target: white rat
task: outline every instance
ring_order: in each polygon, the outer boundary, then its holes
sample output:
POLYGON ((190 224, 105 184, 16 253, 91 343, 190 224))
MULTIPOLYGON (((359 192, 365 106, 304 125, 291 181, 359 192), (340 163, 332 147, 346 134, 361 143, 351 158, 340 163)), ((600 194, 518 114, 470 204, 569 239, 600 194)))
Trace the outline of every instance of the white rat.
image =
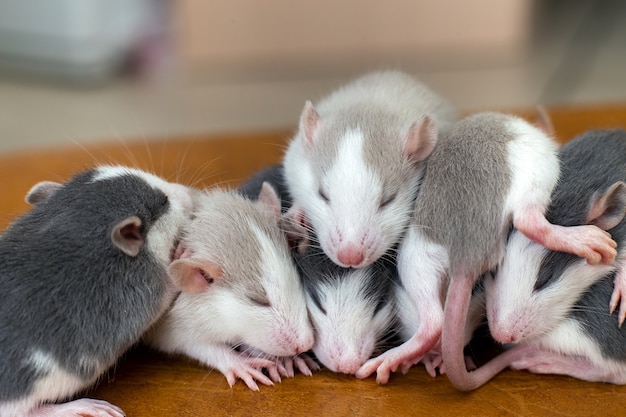
POLYGON ((91 386, 129 347, 138 342, 143 332, 165 312, 175 296, 175 288, 167 273, 181 228, 187 221, 193 209, 191 191, 180 185, 172 184, 145 172, 124 167, 103 166, 80 173, 65 183, 43 182, 35 185, 27 195, 27 201, 35 206, 32 210, 15 221, 0 237, 0 397, 0 413, 2 417, 104 416, 119 417, 124 415, 120 409, 104 401, 85 399, 56 404, 91 386))
POLYGON ((587 132, 564 145, 560 152, 563 174, 553 194, 553 200, 547 215, 548 220, 564 226, 594 224, 609 231, 618 244, 617 261, 611 264, 590 265, 583 259, 570 254, 548 250, 514 230, 510 236, 505 257, 494 278, 486 280, 487 314, 490 331, 496 341, 514 346, 506 355, 514 369, 528 369, 534 372, 564 374, 591 381, 601 381, 626 384, 626 329, 621 328, 623 308, 618 314, 611 314, 616 308, 615 302, 609 303, 620 290, 620 274, 624 274, 623 262, 626 256, 626 134, 623 130, 587 132))
POLYGON ((441 136, 429 160, 410 227, 399 248, 398 265, 400 279, 419 311, 420 328, 409 341, 368 362, 356 375, 363 377, 377 371, 377 382, 387 382, 390 371, 417 363, 440 342, 446 372, 452 383, 460 389, 468 390, 482 384, 481 369, 467 373, 463 350, 465 343, 465 326, 472 288, 480 275, 497 266, 503 256, 508 232, 512 226, 551 249, 572 252, 587 258, 593 263, 612 262, 616 254, 615 243, 606 232, 594 226, 563 227, 551 224, 544 217, 559 171, 556 144, 541 130, 517 117, 495 113, 480 113, 466 118, 457 123, 450 134, 441 136), (441 300, 445 294, 445 311, 441 300))
POLYGON ((206 191, 197 197, 195 217, 186 228, 176 256, 169 269, 169 273, 196 290, 181 293, 170 311, 144 338, 151 345, 166 352, 185 354, 222 372, 231 387, 239 377, 253 390, 258 390, 257 381, 269 386, 290 372, 276 370, 286 363, 275 357, 293 357, 302 372, 310 374, 310 368, 316 366, 308 358, 295 356, 312 349, 314 340, 313 331, 307 313, 304 292, 284 234, 279 227, 280 203, 272 187, 264 183, 258 201, 252 201, 232 191, 214 189, 206 191), (263 367, 270 372, 269 377, 262 372, 263 367))
POLYGON ((429 156, 435 144, 437 127, 445 134, 457 119, 456 110, 443 99, 414 78, 399 71, 384 71, 366 74, 332 93, 314 105, 307 101, 301 114, 298 133, 290 143, 283 161, 286 184, 293 201, 289 214, 295 220, 311 226, 327 256, 341 267, 364 267, 371 264, 397 244, 409 221, 424 167, 423 161, 429 156))

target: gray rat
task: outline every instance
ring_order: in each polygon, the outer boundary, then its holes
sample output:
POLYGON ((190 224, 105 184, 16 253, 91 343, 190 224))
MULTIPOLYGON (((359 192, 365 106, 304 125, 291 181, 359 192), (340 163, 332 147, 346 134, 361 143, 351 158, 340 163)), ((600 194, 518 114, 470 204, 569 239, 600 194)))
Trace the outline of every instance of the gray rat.
POLYGON ((144 338, 149 344, 165 352, 185 354, 222 372, 231 386, 240 378, 253 390, 259 390, 256 381, 268 385, 293 372, 285 369, 293 360, 301 371, 310 375, 311 368, 315 369, 315 364, 305 356, 298 356, 311 349, 314 341, 313 331, 307 313, 304 292, 284 234, 279 227, 280 203, 274 189, 268 184, 263 182, 256 202, 233 191, 216 189, 207 190, 198 195, 193 220, 186 226, 174 260, 169 268, 169 274, 189 284, 194 290, 181 293, 171 309, 144 338), (263 374, 263 369, 269 370, 270 376, 263 374))
POLYGON ((292 218, 311 226, 324 252, 338 265, 346 267, 364 267, 370 265, 397 244, 408 224, 424 167, 424 160, 430 155, 437 138, 437 128, 445 134, 457 119, 457 112, 448 102, 413 77, 399 71, 382 71, 367 74, 340 88, 318 102, 315 106, 310 102, 306 103, 301 115, 298 132, 289 144, 283 160, 286 184, 294 203, 288 212, 292 218))
POLYGON ((0 414, 4 417, 80 415, 123 416, 121 409, 102 401, 82 399, 60 404, 52 404, 70 397, 93 384, 116 361, 167 308, 175 295, 175 289, 166 269, 171 259, 181 227, 187 221, 192 209, 191 193, 185 187, 167 182, 143 171, 123 167, 103 166, 77 174, 66 183, 43 182, 34 186, 27 195, 27 201, 35 206, 28 213, 14 221, 0 237, 0 354, 0 414))
POLYGON ((495 340, 515 347, 506 354, 514 369, 528 369, 535 372, 567 374, 581 379, 626 384, 626 331, 621 328, 623 313, 611 314, 616 307, 615 294, 619 294, 624 271, 626 231, 626 132, 622 130, 588 131, 564 145, 560 152, 563 174, 553 193, 552 202, 546 216, 550 221, 564 226, 594 224, 608 231, 617 242, 618 256, 613 264, 591 265, 575 255, 548 250, 529 240, 521 233, 513 231, 508 241, 506 254, 493 279, 486 280, 487 314, 490 330, 495 340))
MULTIPOLYGON (((426 173, 416 202, 414 216, 399 249, 398 264, 400 279, 419 311, 420 328, 414 336, 402 345, 368 362, 356 375, 363 377, 377 371, 377 382, 387 382, 390 371, 416 363, 435 347, 441 338, 442 358, 448 378, 458 389, 467 390, 475 388, 484 382, 483 374, 490 372, 490 367, 467 373, 463 350, 465 343, 465 327, 472 289, 479 276, 497 266, 502 259, 509 230, 514 227, 529 237, 552 249, 577 253, 593 263, 612 262, 616 254, 615 243, 606 232, 595 226, 562 227, 550 223, 543 217, 559 175, 559 166, 556 143, 540 129, 515 116, 487 112, 472 115, 457 123, 450 134, 441 136, 427 164, 426 173)), ((550 126, 546 120, 541 126, 550 126)))

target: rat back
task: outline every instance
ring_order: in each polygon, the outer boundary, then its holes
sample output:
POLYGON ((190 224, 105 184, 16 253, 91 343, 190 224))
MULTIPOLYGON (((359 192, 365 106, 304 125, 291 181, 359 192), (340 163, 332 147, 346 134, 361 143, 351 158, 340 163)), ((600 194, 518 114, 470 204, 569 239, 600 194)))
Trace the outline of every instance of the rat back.
POLYGON ((323 249, 334 262, 342 266, 364 267, 372 263, 397 243, 408 222, 423 170, 423 163, 437 138, 431 126, 436 125, 445 133, 457 118, 456 111, 447 102, 411 76, 397 71, 385 71, 366 75, 339 89, 320 101, 315 108, 308 104, 302 114, 299 132, 289 145, 284 159, 285 179, 296 209, 302 211, 310 222, 323 249))
POLYGON ((509 116, 492 113, 483 113, 466 118, 457 124, 449 135, 441 136, 428 162, 426 172, 416 204, 412 225, 429 240, 447 249, 450 265, 456 269, 463 268, 462 273, 470 273, 476 276, 482 272, 486 264, 493 266, 502 255, 504 243, 501 238, 505 227, 506 192, 511 186, 513 174, 509 166, 507 146, 515 140, 515 135, 508 125, 514 119, 509 116))
POLYGON ((114 167, 103 167, 77 175, 47 198, 37 202, 31 211, 14 222, 0 238, 0 297, 4 300, 0 305, 0 411, 8 404, 22 404, 23 411, 40 402, 69 396, 91 383, 125 351, 166 308, 174 292, 165 271, 178 231, 187 217, 185 206, 190 203, 190 198, 184 202, 178 200, 180 190, 146 173, 114 167), (128 256, 111 242, 111 230, 116 223, 130 216, 137 216, 141 221, 145 243, 136 256, 128 256))

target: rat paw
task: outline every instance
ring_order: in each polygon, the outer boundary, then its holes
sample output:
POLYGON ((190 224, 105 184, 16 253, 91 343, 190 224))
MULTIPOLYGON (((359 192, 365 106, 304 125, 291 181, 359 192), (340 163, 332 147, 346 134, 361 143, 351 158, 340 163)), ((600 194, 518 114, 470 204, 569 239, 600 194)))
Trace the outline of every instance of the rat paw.
POLYGON ((273 362, 267 359, 261 358, 254 358, 238 357, 238 360, 230 365, 228 369, 223 372, 227 380, 230 387, 233 387, 236 382, 237 378, 241 379, 252 391, 259 391, 259 387, 256 382, 257 381, 265 385, 270 386, 274 385, 272 379, 263 373, 261 369, 268 369, 275 365, 273 362))

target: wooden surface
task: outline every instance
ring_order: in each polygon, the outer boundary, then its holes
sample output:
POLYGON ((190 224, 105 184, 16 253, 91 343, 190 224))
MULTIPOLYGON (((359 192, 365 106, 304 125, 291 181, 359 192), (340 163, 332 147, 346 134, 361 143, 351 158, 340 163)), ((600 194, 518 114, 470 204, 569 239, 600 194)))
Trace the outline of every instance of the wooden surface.
MULTIPOLYGON (((87 396, 108 400, 124 409, 130 417, 193 416, 284 416, 305 415, 344 416, 450 415, 480 415, 495 416, 518 415, 624 415, 626 411, 626 387, 579 381, 568 377, 535 375, 525 372, 505 371, 484 387, 471 393, 462 393, 455 390, 445 376, 431 379, 420 365, 406 375, 394 374, 389 384, 379 387, 373 378, 362 380, 322 370, 311 377, 299 375, 273 387, 261 387, 261 392, 251 392, 240 381, 231 390, 221 374, 181 357, 168 357, 139 346, 129 353, 87 396)), ((280 161, 284 147, 292 132, 278 132, 216 137, 192 137, 146 142, 105 142, 85 148, 56 149, 0 156, 0 229, 4 228, 11 220, 28 209, 24 197, 31 186, 42 180, 65 180, 74 172, 101 163, 120 163, 149 170, 168 179, 200 187, 216 184, 236 185, 259 168, 280 161)), ((626 127, 626 104, 583 108, 555 108, 550 110, 559 140, 565 141, 586 130, 596 128, 626 127)), ((525 118, 532 113, 522 112, 525 118)))

